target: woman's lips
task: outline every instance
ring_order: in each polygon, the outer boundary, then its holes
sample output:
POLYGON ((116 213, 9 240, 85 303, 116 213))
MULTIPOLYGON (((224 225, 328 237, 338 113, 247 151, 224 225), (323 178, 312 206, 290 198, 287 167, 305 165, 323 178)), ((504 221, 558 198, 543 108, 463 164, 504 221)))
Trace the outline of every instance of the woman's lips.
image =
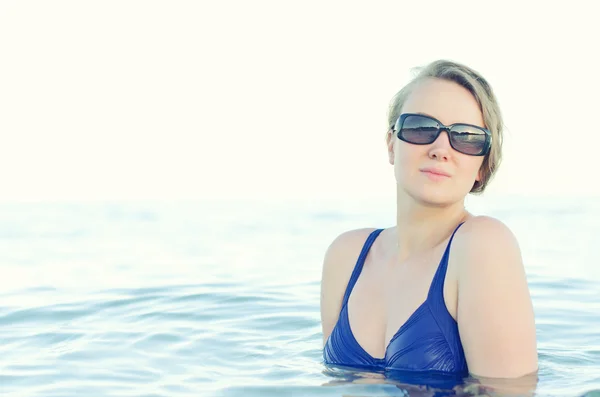
POLYGON ((431 168, 424 168, 420 170, 423 174, 424 174, 430 179, 435 181, 439 181, 444 180, 450 178, 450 174, 446 173, 446 172, 439 169, 431 168))

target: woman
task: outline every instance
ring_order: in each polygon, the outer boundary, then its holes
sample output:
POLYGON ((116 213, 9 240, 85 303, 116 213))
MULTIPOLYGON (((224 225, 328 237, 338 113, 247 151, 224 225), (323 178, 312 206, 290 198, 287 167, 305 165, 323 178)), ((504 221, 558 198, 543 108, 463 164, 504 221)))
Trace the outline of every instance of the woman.
POLYGON ((484 78, 467 66, 447 61, 436 61, 427 66, 393 98, 389 109, 386 139, 389 162, 394 168, 397 190, 396 226, 385 229, 358 229, 342 233, 330 244, 324 259, 321 292, 321 312, 325 363, 373 370, 426 371, 494 378, 516 378, 536 372, 538 368, 534 314, 518 243, 509 228, 492 217, 471 215, 463 206, 467 193, 482 193, 496 171, 501 158, 502 118, 494 93, 484 78))

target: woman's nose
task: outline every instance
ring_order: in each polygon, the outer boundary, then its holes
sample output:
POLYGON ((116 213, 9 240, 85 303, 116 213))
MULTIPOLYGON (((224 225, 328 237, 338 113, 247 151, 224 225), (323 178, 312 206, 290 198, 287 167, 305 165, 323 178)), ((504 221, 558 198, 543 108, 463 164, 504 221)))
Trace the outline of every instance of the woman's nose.
POLYGON ((447 131, 442 131, 435 141, 431 144, 429 152, 429 157, 440 160, 448 160, 451 152, 452 148, 449 141, 449 136, 447 131))

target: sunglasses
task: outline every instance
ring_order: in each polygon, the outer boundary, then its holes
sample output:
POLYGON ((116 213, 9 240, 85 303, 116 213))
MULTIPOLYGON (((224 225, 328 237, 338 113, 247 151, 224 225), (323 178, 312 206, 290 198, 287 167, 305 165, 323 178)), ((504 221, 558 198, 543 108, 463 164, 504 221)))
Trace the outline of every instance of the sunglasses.
POLYGON ((431 144, 438 138, 442 131, 446 131, 448 135, 450 144, 453 149, 464 154, 474 156, 482 156, 487 154, 491 146, 492 139, 491 134, 487 129, 470 124, 458 123, 446 126, 436 119, 422 114, 405 113, 400 115, 392 128, 400 140, 413 144, 422 145, 431 144))

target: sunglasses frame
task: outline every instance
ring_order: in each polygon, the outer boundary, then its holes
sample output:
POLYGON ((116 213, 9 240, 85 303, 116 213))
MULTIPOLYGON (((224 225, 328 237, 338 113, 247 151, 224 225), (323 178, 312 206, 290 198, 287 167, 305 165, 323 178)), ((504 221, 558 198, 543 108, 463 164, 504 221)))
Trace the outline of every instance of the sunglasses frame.
POLYGON ((456 151, 463 154, 473 156, 484 156, 488 154, 492 144, 492 137, 491 132, 487 129, 476 125, 465 123, 455 123, 447 126, 445 125, 435 118, 430 116, 418 113, 402 113, 391 128, 391 129, 401 141, 417 145, 430 145, 438 139, 442 131, 446 131, 448 135, 450 146, 456 151), (400 133, 403 127, 404 121, 410 116, 417 116, 435 121, 438 125, 438 130, 432 142, 428 143, 417 143, 409 141, 403 138, 400 133), (473 127, 484 131, 486 138, 485 145, 481 153, 477 154, 473 154, 465 153, 455 148, 452 142, 451 133, 452 129, 456 126, 464 126, 473 127))

